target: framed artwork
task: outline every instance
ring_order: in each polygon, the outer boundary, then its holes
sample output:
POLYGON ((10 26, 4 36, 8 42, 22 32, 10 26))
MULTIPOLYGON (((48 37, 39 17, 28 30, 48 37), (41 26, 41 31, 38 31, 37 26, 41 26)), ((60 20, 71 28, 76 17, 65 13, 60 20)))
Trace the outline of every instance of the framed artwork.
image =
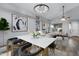
POLYGON ((23 31, 27 31, 28 29, 28 18, 23 17, 15 15, 16 14, 12 14, 12 31, 14 32, 18 31, 16 32, 23 31))
POLYGON ((40 20, 38 20, 40 19, 36 20, 36 31, 40 31, 40 20))

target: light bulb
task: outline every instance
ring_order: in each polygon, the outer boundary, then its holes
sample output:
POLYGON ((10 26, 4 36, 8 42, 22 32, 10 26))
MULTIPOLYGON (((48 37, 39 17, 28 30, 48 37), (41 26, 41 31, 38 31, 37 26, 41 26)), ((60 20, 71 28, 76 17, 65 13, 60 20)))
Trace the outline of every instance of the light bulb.
POLYGON ((66 21, 66 19, 64 18, 62 18, 61 21, 66 21))
POLYGON ((52 28, 54 28, 54 25, 49 26, 52 28))

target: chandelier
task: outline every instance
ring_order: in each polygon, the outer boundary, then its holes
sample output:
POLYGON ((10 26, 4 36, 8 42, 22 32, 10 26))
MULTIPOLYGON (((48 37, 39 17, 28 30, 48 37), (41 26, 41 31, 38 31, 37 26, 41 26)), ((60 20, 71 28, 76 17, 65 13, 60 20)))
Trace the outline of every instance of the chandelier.
POLYGON ((70 17, 68 17, 64 16, 64 6, 62 6, 62 10, 63 9, 61 21, 70 21, 70 17))
POLYGON ((48 6, 44 4, 39 4, 35 6, 34 9, 37 13, 44 13, 48 11, 49 10, 49 6, 48 6))
POLYGON ((64 6, 62 6, 63 11, 61 20, 63 21, 67 20, 66 19, 64 15, 64 6))

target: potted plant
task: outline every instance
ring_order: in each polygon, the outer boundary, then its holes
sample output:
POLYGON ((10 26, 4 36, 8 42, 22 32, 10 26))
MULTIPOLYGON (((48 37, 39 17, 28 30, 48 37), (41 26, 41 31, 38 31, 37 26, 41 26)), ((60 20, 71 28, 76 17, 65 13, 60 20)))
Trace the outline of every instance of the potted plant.
POLYGON ((9 28, 9 24, 5 18, 1 17, 0 20, 0 31, 2 31, 3 33, 3 44, 4 46, 4 31, 11 29, 9 28))

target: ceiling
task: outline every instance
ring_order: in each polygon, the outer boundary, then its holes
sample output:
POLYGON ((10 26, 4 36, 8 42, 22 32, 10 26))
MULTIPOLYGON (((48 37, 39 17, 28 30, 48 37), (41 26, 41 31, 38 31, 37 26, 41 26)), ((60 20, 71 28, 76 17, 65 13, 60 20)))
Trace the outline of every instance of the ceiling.
POLYGON ((59 18, 62 16, 62 7, 64 4, 65 8, 65 15, 68 16, 69 16, 73 19, 79 19, 79 15, 78 17, 79 13, 79 4, 75 3, 44 3, 49 6, 49 11, 43 14, 37 13, 34 11, 33 7, 39 3, 0 3, 0 10, 3 10, 9 12, 17 12, 24 15, 30 16, 34 18, 37 16, 38 16, 44 19, 45 20, 51 20, 59 18))

